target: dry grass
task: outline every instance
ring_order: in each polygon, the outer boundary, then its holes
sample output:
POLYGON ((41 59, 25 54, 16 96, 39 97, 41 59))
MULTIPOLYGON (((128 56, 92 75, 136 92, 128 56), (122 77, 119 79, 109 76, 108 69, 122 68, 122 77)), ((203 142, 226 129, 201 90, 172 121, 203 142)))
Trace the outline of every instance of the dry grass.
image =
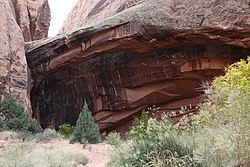
POLYGON ((16 144, 18 143, 12 144, 2 145, 0 150, 0 164, 4 167, 61 167, 59 166, 68 167, 72 167, 77 166, 81 164, 83 165, 87 164, 88 160, 86 156, 84 156, 81 152, 77 152, 73 150, 62 148, 50 146, 46 146, 40 145, 33 143, 29 143, 25 142, 20 144, 16 144))
POLYGON ((84 167, 105 167, 105 165, 109 160, 107 152, 109 145, 101 143, 97 144, 89 144, 84 147, 79 143, 74 144, 70 144, 69 141, 64 139, 60 137, 54 138, 55 135, 49 135, 55 133, 47 133, 51 131, 45 131, 43 135, 34 135, 25 140, 20 139, 17 132, 4 131, 6 132, 0 132, 0 166, 3 167, 60 167, 84 167), (44 138, 46 140, 40 140, 44 138))

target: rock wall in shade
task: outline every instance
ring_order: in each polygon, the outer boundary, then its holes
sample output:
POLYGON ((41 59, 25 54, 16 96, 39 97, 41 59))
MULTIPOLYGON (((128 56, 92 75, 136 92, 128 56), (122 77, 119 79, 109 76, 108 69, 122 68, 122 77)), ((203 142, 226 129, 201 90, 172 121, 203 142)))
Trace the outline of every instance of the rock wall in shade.
MULTIPOLYGON (((179 109, 181 106, 190 105, 194 108, 200 101, 202 93, 200 89, 203 82, 210 81, 216 76, 223 74, 225 67, 241 58, 246 58, 250 52, 250 6, 247 0, 238 1, 230 0, 219 1, 193 0, 186 1, 178 0, 110 1, 102 0, 82 1, 77 3, 62 27, 61 34, 56 37, 26 44, 26 56, 33 80, 31 94, 33 114, 41 123, 43 127, 56 127, 66 122, 75 124, 81 110, 83 99, 86 99, 97 123, 102 131, 118 130, 122 132, 126 130, 135 116, 139 115, 143 109, 155 105, 160 108, 160 112, 166 112, 179 109)), ((182 114, 177 113, 177 118, 182 114)))

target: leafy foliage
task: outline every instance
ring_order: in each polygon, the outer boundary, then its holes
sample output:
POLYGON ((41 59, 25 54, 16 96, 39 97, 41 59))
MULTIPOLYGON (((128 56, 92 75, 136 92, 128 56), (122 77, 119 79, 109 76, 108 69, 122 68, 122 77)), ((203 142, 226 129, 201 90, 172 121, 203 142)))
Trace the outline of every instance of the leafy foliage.
MULTIPOLYGON (((158 121, 155 119, 149 118, 146 124, 147 124, 143 132, 143 135, 134 135, 127 140, 118 148, 113 151, 111 163, 110 161, 108 165, 110 167, 120 166, 123 167, 142 167, 140 166, 148 167, 163 166, 161 167, 174 166, 198 166, 199 164, 193 160, 193 150, 192 135, 179 132, 176 126, 171 122, 167 116, 163 116, 162 120, 158 121)), ((132 128, 132 134, 138 134, 134 131, 139 132, 141 129, 140 122, 145 126, 143 118, 135 127, 132 128), (136 127, 140 129, 137 131, 136 127)))
POLYGON ((72 134, 74 130, 74 127, 67 123, 65 123, 59 126, 59 133, 65 137, 66 138, 70 138, 70 137, 72 134))
POLYGON ((220 100, 226 100, 232 91, 236 89, 242 93, 247 94, 249 95, 250 85, 250 56, 247 60, 243 60, 243 59, 238 62, 235 63, 228 67, 226 71, 226 74, 223 76, 216 78, 213 83, 214 83, 215 94, 220 95, 220 96, 222 99, 220 100))
POLYGON ((35 141, 36 143, 41 142, 45 142, 49 141, 53 139, 61 139, 64 137, 58 133, 58 132, 53 129, 46 129, 40 132, 35 134, 28 131, 4 131, 0 133, 0 139, 8 141, 9 140, 22 140, 23 142, 28 141, 28 142, 35 141))
POLYGON ((59 139, 63 137, 63 136, 58 133, 58 132, 53 129, 47 129, 43 130, 43 131, 39 133, 34 136, 33 135, 33 140, 35 140, 37 142, 44 141, 48 141, 54 139, 59 139))
POLYGON ((216 155, 213 153, 220 152, 220 160, 229 166, 237 165, 242 166, 248 166, 249 161, 250 157, 249 153, 250 151, 250 125, 249 123, 250 117, 250 63, 250 57, 246 60, 241 60, 228 67, 226 75, 216 78, 213 83, 213 86, 209 88, 212 93, 209 97, 206 102, 200 105, 200 113, 195 119, 201 122, 203 126, 208 127, 215 129, 219 132, 214 139, 216 141, 213 143, 221 143, 218 141, 223 140, 224 142, 219 147, 215 145, 215 148, 221 148, 215 152, 205 153, 204 152, 203 159, 208 160, 208 161, 204 161, 207 166, 213 166, 216 161, 211 163, 211 157, 210 160, 204 157, 210 157, 216 155), (225 155, 224 157, 221 155, 225 155))
POLYGON ((42 130, 40 126, 35 119, 30 118, 26 111, 24 109, 21 105, 16 103, 13 97, 14 96, 8 95, 0 104, 0 113, 1 117, 0 120, 0 131, 6 130, 21 131, 28 131, 34 133, 39 132, 42 130))
POLYGON ((106 137, 105 135, 104 142, 115 147, 119 146, 122 142, 121 136, 120 133, 116 132, 110 132, 106 137))
POLYGON ((73 138, 71 139, 71 143, 75 142, 86 143, 86 142, 93 143, 98 143, 100 140, 100 133, 97 125, 94 121, 90 111, 88 108, 86 101, 85 100, 84 105, 82 111, 77 121, 77 123, 74 129, 73 134, 73 138))
POLYGON ((149 117, 148 112, 145 111, 144 110, 139 118, 135 118, 133 122, 133 125, 128 133, 126 133, 126 137, 129 139, 138 138, 143 138, 147 135, 147 131, 145 130, 147 130, 149 117))
POLYGON ((135 123, 128 135, 128 140, 126 141, 113 151, 112 158, 108 165, 110 167, 120 166, 123 167, 137 167, 141 166, 148 167, 162 166, 160 167, 191 166, 200 166, 204 167, 217 166, 223 167, 250 166, 250 123, 249 125, 250 116, 250 57, 246 60, 242 60, 230 66, 227 70, 226 75, 215 79, 212 86, 207 86, 205 90, 206 95, 203 97, 207 97, 206 101, 198 107, 200 111, 198 115, 185 115, 177 124, 173 124, 166 115, 159 121, 144 116, 135 123))
POLYGON ((0 140, 5 140, 6 141, 11 140, 15 140, 20 139, 17 137, 19 137, 17 133, 18 132, 10 131, 3 131, 1 132, 0 133, 0 140))

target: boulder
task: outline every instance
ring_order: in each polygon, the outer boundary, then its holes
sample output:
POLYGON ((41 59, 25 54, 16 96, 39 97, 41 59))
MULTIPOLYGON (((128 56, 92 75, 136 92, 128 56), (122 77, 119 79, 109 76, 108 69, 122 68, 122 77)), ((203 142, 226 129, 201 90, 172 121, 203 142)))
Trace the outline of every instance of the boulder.
MULTIPOLYGON (((201 101, 202 93, 201 88, 204 83, 212 81, 214 77, 222 74, 226 66, 242 58, 246 58, 250 52, 250 13, 248 1, 220 0, 207 1, 203 0, 190 0, 186 1, 178 0, 147 0, 119 1, 93 0, 88 2, 84 1, 79 1, 72 11, 61 29, 61 34, 55 37, 26 44, 26 56, 33 80, 31 95, 33 114, 41 123, 43 127, 56 127, 66 122, 75 124, 81 110, 83 99, 86 99, 97 123, 102 131, 116 130, 122 132, 126 131, 135 116, 139 115, 143 109, 154 106, 160 109, 152 110, 151 114, 156 116, 163 112, 177 111, 182 106, 189 106, 188 112, 193 112, 196 105, 201 101)), ((178 119, 181 113, 177 112, 175 117, 178 119)))

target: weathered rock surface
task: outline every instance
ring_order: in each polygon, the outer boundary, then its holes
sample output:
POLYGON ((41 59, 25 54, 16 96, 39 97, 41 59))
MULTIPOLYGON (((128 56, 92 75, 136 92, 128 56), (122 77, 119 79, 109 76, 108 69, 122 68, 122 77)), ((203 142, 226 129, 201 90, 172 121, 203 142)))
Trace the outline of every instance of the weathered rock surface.
POLYGON ((26 106, 30 106, 29 101, 29 97, 27 93, 28 85, 27 81, 28 81, 27 65, 25 56, 24 45, 24 41, 21 30, 16 22, 15 17, 15 11, 11 2, 12 1, 1 1, 0 4, 0 20, 1 18, 0 27, 0 67, 0 89, 1 101, 8 93, 13 92, 19 102, 20 102, 26 106))
POLYGON ((33 80, 33 85, 31 95, 33 114, 41 123, 43 127, 57 127, 64 122, 75 123, 81 110, 83 98, 87 99, 96 120, 102 130, 110 131, 114 129, 122 131, 126 129, 134 116, 139 114, 141 110, 153 105, 159 106, 161 111, 178 110, 179 106, 190 105, 195 106, 200 101, 198 97, 202 94, 199 90, 202 83, 222 74, 225 66, 249 55, 250 51, 250 9, 248 1, 244 0, 238 2, 231 0, 219 1, 191 0, 187 1, 175 0, 157 0, 133 1, 126 7, 122 7, 126 3, 131 1, 115 1, 97 0, 86 2, 81 0, 71 13, 61 31, 70 31, 56 37, 26 44, 26 54, 33 80), (82 28, 74 29, 78 26, 84 24, 82 28))
POLYGON ((24 38, 25 42, 37 40, 45 38, 48 36, 48 32, 51 18, 49 5, 48 4, 48 0, 35 0, 37 1, 31 0, 12 0, 15 8, 16 16, 17 23, 18 23, 22 31, 24 38))
POLYGON ((38 20, 44 18, 43 13, 39 13, 44 5, 46 1, 33 2, 29 1, 19 0, 5 0, 0 2, 0 20, 1 18, 0 27, 0 100, 2 100, 7 94, 11 93, 14 95, 18 102, 22 103, 25 108, 31 111, 30 98, 29 99, 30 92, 28 69, 26 59, 24 47, 25 45, 24 40, 29 41, 35 39, 40 39, 46 36, 44 31, 44 35, 39 36, 37 33, 33 33, 29 28, 32 27, 31 24, 40 24, 40 21, 35 20, 35 8, 40 8, 40 11, 38 10, 36 14, 38 20), (30 8, 34 7, 34 14, 32 14, 31 9, 30 8), (32 6, 31 2, 32 3, 36 3, 36 6, 32 6))
POLYGON ((89 23, 97 23, 111 16, 121 12, 124 10, 137 5, 143 2, 145 0, 111 0, 113 1, 105 0, 90 0, 86 1, 80 0, 78 2, 72 10, 72 11, 68 16, 67 20, 64 23, 59 32, 59 33, 66 32, 76 29, 89 23))

